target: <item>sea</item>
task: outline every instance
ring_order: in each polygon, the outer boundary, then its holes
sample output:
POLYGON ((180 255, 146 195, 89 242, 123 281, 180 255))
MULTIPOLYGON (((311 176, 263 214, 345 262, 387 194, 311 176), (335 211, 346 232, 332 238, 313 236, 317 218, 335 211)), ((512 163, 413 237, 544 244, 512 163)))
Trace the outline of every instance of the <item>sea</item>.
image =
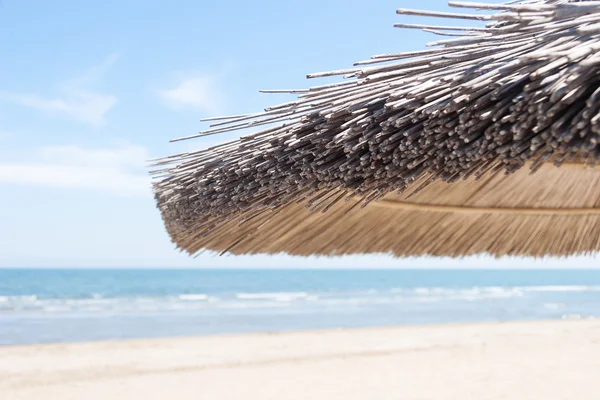
POLYGON ((372 269, 356 270, 255 270, 101 269, 0 269, 0 345, 90 341, 103 340, 305 330, 497 321, 600 318, 600 270, 378 270, 372 269))

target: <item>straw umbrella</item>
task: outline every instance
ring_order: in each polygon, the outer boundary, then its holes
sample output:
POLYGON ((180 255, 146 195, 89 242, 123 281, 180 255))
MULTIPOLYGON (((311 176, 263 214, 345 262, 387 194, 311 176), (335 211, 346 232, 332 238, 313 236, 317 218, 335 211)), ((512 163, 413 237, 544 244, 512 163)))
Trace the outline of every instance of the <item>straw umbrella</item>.
POLYGON ((297 94, 296 100, 266 108, 264 112, 211 119, 211 129, 184 139, 265 125, 233 142, 158 160, 154 187, 156 200, 171 238, 179 248, 193 254, 205 249, 237 253, 342 254, 383 252, 401 256, 419 255, 460 256, 481 253, 496 255, 566 255, 600 250, 600 173, 591 167, 600 157, 600 1, 545 0, 512 2, 504 4, 450 2, 450 6, 484 10, 488 13, 448 13, 399 9, 400 14, 486 22, 476 27, 397 24, 398 28, 419 29, 445 36, 425 50, 377 55, 343 70, 311 74, 307 77, 343 76, 346 80, 303 90, 275 91, 297 94))

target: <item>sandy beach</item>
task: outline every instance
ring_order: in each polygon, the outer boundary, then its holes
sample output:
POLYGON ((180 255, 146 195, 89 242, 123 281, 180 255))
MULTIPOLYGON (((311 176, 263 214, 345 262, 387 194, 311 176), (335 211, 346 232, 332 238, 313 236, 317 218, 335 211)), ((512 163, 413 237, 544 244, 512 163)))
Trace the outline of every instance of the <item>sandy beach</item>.
POLYGON ((9 400, 132 399, 149 400, 170 398, 175 399, 395 399, 410 400, 447 399, 600 399, 600 320, 566 320, 557 321, 452 325, 217 336, 2 347, 0 351, 0 398, 9 400))

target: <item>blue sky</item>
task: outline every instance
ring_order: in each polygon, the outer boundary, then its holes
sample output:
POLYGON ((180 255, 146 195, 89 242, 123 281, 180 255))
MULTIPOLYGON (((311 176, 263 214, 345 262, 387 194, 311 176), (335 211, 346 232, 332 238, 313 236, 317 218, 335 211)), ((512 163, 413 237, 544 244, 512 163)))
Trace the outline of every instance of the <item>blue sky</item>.
MULTIPOLYGON (((347 67, 373 54, 422 48, 432 37, 425 33, 393 29, 393 24, 407 19, 394 14, 404 1, 272 1, 178 1, 105 0, 101 2, 74 1, 2 0, 0 4, 0 225, 0 266, 113 266, 196 266, 200 267, 239 266, 434 266, 487 265, 489 261, 483 257, 462 262, 431 260, 395 260, 387 256, 305 259, 285 257, 219 257, 209 254, 192 259, 175 251, 165 232, 151 195, 146 160, 233 139, 236 133, 169 145, 170 138, 193 134, 204 128, 201 117, 257 111, 289 97, 259 94, 257 89, 300 88, 325 81, 306 82, 306 73, 347 67)), ((424 0, 408 6, 436 10, 447 8, 443 0, 424 0)), ((527 266, 543 264, 519 260, 527 266)), ((586 265, 594 262, 590 259, 577 260, 586 265)))

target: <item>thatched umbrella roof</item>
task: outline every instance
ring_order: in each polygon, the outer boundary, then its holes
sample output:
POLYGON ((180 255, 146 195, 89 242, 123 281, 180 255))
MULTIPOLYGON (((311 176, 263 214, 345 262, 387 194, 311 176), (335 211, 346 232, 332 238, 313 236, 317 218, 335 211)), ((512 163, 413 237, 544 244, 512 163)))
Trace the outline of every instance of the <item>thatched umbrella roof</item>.
POLYGON ((488 14, 443 13, 400 9, 399 14, 486 21, 486 26, 468 27, 397 24, 402 28, 416 28, 451 37, 432 43, 428 50, 378 55, 349 69, 308 75, 314 77, 342 75, 348 80, 303 90, 278 91, 298 94, 295 101, 270 107, 261 113, 215 118, 211 129, 192 137, 267 125, 264 129, 223 145, 161 159, 154 193, 168 231, 176 246, 192 254, 205 249, 238 253, 337 254, 391 252, 398 256, 431 254, 456 256, 483 253, 498 255, 563 255, 600 250, 600 173, 590 167, 600 158, 600 1, 548 0, 497 4, 450 2, 452 6, 489 10, 488 14))

